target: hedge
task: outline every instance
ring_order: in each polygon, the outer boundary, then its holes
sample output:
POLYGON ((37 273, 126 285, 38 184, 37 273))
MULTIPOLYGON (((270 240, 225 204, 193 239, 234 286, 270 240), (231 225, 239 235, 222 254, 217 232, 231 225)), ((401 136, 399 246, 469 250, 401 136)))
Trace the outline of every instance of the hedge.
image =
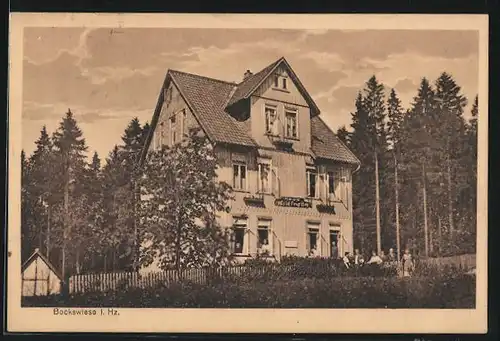
POLYGON ((475 277, 455 272, 450 270, 439 273, 435 272, 428 276, 416 276, 409 278, 387 277, 335 277, 330 279, 318 278, 307 278, 292 280, 266 281, 230 281, 207 286, 186 282, 167 286, 159 285, 153 288, 143 289, 135 288, 120 292, 93 293, 74 295, 65 298, 58 296, 31 298, 23 298, 22 306, 107 307, 141 307, 158 308, 162 307, 181 308, 475 308, 475 277))

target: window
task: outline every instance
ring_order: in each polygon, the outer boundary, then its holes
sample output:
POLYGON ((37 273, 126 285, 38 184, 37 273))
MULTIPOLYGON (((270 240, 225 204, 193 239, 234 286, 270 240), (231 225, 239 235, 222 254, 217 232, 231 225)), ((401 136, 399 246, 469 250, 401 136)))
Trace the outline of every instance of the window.
POLYGON ((286 136, 292 138, 297 138, 297 111, 287 110, 286 113, 286 136))
POLYGON ((247 229, 247 220, 240 218, 236 218, 234 222, 233 228, 232 243, 232 249, 234 254, 240 254, 247 253, 246 245, 245 241, 245 237, 247 229))
POLYGON ((309 169, 306 171, 307 191, 307 195, 312 198, 317 198, 318 196, 317 183, 317 173, 315 169, 309 169))
POLYGON ((183 109, 181 113, 182 117, 182 123, 181 121, 182 128, 181 126, 182 137, 188 137, 188 133, 187 118, 187 114, 185 109, 183 109))
POLYGON ((161 122, 160 125, 160 141, 159 145, 162 146, 163 146, 164 140, 164 122, 161 122))
POLYGON ((270 229, 271 221, 266 219, 259 219, 258 224, 257 234, 258 238, 257 243, 257 248, 259 253, 271 255, 272 253, 272 237, 270 229))
POLYGON ((258 180, 259 178, 258 188, 260 193, 270 193, 271 191, 271 167, 269 163, 259 163, 258 168, 259 176, 258 180))
POLYGON ((314 227, 310 227, 308 228, 307 239, 307 247, 309 255, 315 256, 319 255, 319 247, 318 243, 319 235, 319 226, 318 226, 314 224, 314 227))
POLYGON ((174 114, 170 119, 170 123, 171 139, 171 145, 174 145, 176 142, 177 141, 176 136, 176 118, 174 114))
POLYGON ((273 86, 276 90, 277 89, 287 90, 287 78, 286 74, 277 74, 273 76, 273 86))
POLYGON ((265 107, 265 115, 266 133, 271 134, 276 134, 277 132, 277 121, 276 123, 277 115, 277 111, 276 107, 275 107, 267 105, 265 107))
POLYGON ((172 100, 172 88, 170 88, 166 90, 165 99, 167 105, 169 105, 172 100))
POLYGON ((338 258, 340 256, 339 251, 339 233, 340 232, 331 230, 330 233, 329 239, 330 249, 330 257, 334 258, 338 258))
POLYGON ((246 165, 244 164, 234 164, 233 167, 233 188, 237 190, 245 190, 247 189, 246 178, 247 178, 246 165))

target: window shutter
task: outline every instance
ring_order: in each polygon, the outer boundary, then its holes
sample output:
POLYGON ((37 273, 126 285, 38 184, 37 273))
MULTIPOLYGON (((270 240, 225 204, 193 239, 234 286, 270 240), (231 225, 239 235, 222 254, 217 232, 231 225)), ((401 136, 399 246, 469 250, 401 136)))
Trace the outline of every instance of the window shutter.
POLYGON ((259 162, 258 167, 258 171, 257 188, 258 192, 261 193, 263 189, 262 188, 262 166, 259 162))
POLYGON ((306 195, 308 196, 310 195, 309 191, 310 185, 310 171, 306 171, 306 195))

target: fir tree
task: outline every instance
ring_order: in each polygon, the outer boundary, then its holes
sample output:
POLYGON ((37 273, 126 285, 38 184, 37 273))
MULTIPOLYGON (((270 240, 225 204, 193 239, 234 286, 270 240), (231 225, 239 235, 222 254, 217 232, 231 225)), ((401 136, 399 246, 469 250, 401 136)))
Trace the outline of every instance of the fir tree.
POLYGON ((446 199, 448 215, 447 220, 450 240, 449 247, 455 247, 458 252, 459 246, 455 240, 456 222, 458 213, 456 205, 459 204, 459 192, 466 187, 463 180, 466 175, 465 154, 466 125, 463 116, 464 109, 467 104, 467 100, 461 93, 461 88, 456 83, 452 76, 444 71, 436 81, 436 100, 437 104, 436 117, 439 123, 436 130, 440 143, 440 163, 445 166, 446 199))
POLYGON ((343 126, 339 128, 336 133, 337 137, 347 146, 349 145, 350 141, 350 134, 347 130, 345 126, 343 126))
POLYGON ((87 212, 84 207, 80 207, 83 203, 81 196, 83 193, 83 184, 79 179, 83 177, 85 166, 85 154, 87 147, 83 135, 70 109, 65 116, 60 123, 58 128, 53 137, 56 160, 62 186, 63 206, 58 211, 60 231, 59 236, 61 247, 62 275, 66 276, 68 269, 79 269, 80 244, 81 238, 78 237, 84 234, 79 231, 85 219, 81 216, 87 212), (73 256, 73 266, 69 267, 68 260, 69 255, 73 256), (68 241, 72 247, 68 250, 68 241))

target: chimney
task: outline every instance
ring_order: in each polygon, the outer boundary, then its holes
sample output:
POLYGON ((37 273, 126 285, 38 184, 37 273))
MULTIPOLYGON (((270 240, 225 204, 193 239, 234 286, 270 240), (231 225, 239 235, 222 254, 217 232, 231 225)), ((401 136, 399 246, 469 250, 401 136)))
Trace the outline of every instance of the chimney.
POLYGON ((246 72, 244 74, 243 80, 245 80, 249 77, 253 75, 253 74, 250 70, 246 70, 246 72))

